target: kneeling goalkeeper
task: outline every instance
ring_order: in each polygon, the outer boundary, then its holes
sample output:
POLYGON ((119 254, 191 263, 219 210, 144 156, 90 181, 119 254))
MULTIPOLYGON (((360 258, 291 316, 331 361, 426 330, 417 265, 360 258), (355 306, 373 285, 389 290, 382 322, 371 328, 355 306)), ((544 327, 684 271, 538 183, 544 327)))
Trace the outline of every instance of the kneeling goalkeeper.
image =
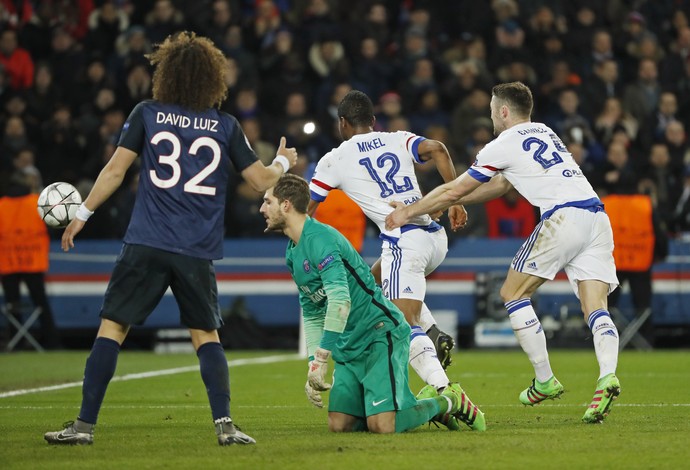
POLYGON ((329 403, 329 430, 334 432, 369 431, 376 433, 405 432, 431 420, 445 421, 458 411, 461 389, 449 386, 438 396, 417 401, 408 386, 408 365, 410 329, 402 313, 385 297, 377 286, 368 266, 344 236, 334 229, 307 216, 306 212, 310 197, 308 183, 298 176, 286 174, 265 194, 260 211, 267 221, 267 231, 280 231, 289 237, 286 253, 286 263, 298 288, 310 361, 306 391, 309 401, 317 407, 323 407, 321 392, 331 389, 329 403), (325 379, 331 354, 335 364, 332 387, 325 379))

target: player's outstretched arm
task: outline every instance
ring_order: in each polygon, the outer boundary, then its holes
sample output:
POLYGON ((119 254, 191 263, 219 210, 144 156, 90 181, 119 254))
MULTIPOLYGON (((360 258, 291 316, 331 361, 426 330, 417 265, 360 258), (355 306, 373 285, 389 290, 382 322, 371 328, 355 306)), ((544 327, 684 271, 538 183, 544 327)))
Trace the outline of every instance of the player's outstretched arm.
POLYGON ((76 216, 70 223, 65 230, 62 237, 61 244, 63 251, 67 251, 74 246, 74 238, 83 228, 88 217, 109 198, 122 183, 126 172, 137 157, 137 153, 123 147, 117 147, 111 158, 101 171, 92 189, 82 205, 76 216))
POLYGON ((470 193, 460 199, 460 203, 464 205, 468 205, 482 203, 502 196, 508 192, 513 186, 508 180, 498 173, 488 182, 482 185, 470 193))
POLYGON ((286 148, 286 138, 282 136, 276 156, 271 165, 266 166, 259 161, 254 163, 242 171, 242 178, 249 183, 253 189, 259 192, 263 192, 275 185, 280 177, 296 164, 297 160, 297 153, 295 148, 286 148))
POLYGON ((482 184, 465 172, 460 176, 454 180, 437 187, 420 200, 410 205, 406 206, 398 202, 391 202, 391 206, 395 207, 395 210, 386 217, 386 229, 390 230, 401 226, 407 223, 412 218, 419 215, 432 213, 440 210, 444 210, 457 203, 466 195, 473 191, 482 184))

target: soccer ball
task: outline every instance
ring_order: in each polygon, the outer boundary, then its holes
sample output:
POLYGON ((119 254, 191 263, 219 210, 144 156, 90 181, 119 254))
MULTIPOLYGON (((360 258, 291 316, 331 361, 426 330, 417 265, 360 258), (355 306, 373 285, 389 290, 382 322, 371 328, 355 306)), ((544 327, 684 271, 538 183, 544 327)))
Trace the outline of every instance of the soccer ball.
POLYGON ((55 182, 46 187, 40 194, 38 200, 38 213, 46 224, 51 227, 58 228, 66 227, 74 217, 78 208, 82 202, 81 196, 75 187, 68 183, 62 182, 55 182))

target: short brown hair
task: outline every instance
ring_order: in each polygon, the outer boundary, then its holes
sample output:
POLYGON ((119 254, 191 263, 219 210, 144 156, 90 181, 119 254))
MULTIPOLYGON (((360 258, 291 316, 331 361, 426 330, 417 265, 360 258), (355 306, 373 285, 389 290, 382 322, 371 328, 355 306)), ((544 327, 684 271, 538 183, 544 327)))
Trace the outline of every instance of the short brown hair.
POLYGON ((290 202, 298 213, 306 214, 310 198, 309 185, 305 179, 293 174, 288 173, 283 175, 276 184, 273 189, 273 195, 281 202, 286 200, 290 202))
POLYGON ((530 117, 533 109, 533 99, 531 91, 524 83, 517 81, 516 82, 504 83, 494 86, 492 90, 492 95, 498 99, 503 101, 513 112, 521 117, 530 117))
POLYGON ((220 106, 227 94, 227 88, 225 80, 226 59, 223 54, 208 38, 197 37, 195 32, 184 32, 170 36, 153 52, 146 55, 152 65, 156 67, 153 76, 153 98, 161 102, 180 105, 193 111, 197 111, 220 106))

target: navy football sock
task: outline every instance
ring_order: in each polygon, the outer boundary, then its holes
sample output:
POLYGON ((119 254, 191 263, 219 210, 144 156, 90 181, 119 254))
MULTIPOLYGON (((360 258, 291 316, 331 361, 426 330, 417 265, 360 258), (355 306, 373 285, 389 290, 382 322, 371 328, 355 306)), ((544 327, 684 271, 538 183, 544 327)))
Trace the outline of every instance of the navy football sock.
POLYGON ((99 412, 109 383, 115 372, 120 346, 117 341, 103 337, 99 337, 95 340, 90 354, 86 362, 82 391, 82 402, 78 420, 91 424, 96 424, 99 412))
POLYGON ((230 416, 230 391, 229 374, 227 362, 222 345, 215 342, 211 342, 201 345, 197 351, 202 379, 205 385, 214 421, 221 418, 230 416))

